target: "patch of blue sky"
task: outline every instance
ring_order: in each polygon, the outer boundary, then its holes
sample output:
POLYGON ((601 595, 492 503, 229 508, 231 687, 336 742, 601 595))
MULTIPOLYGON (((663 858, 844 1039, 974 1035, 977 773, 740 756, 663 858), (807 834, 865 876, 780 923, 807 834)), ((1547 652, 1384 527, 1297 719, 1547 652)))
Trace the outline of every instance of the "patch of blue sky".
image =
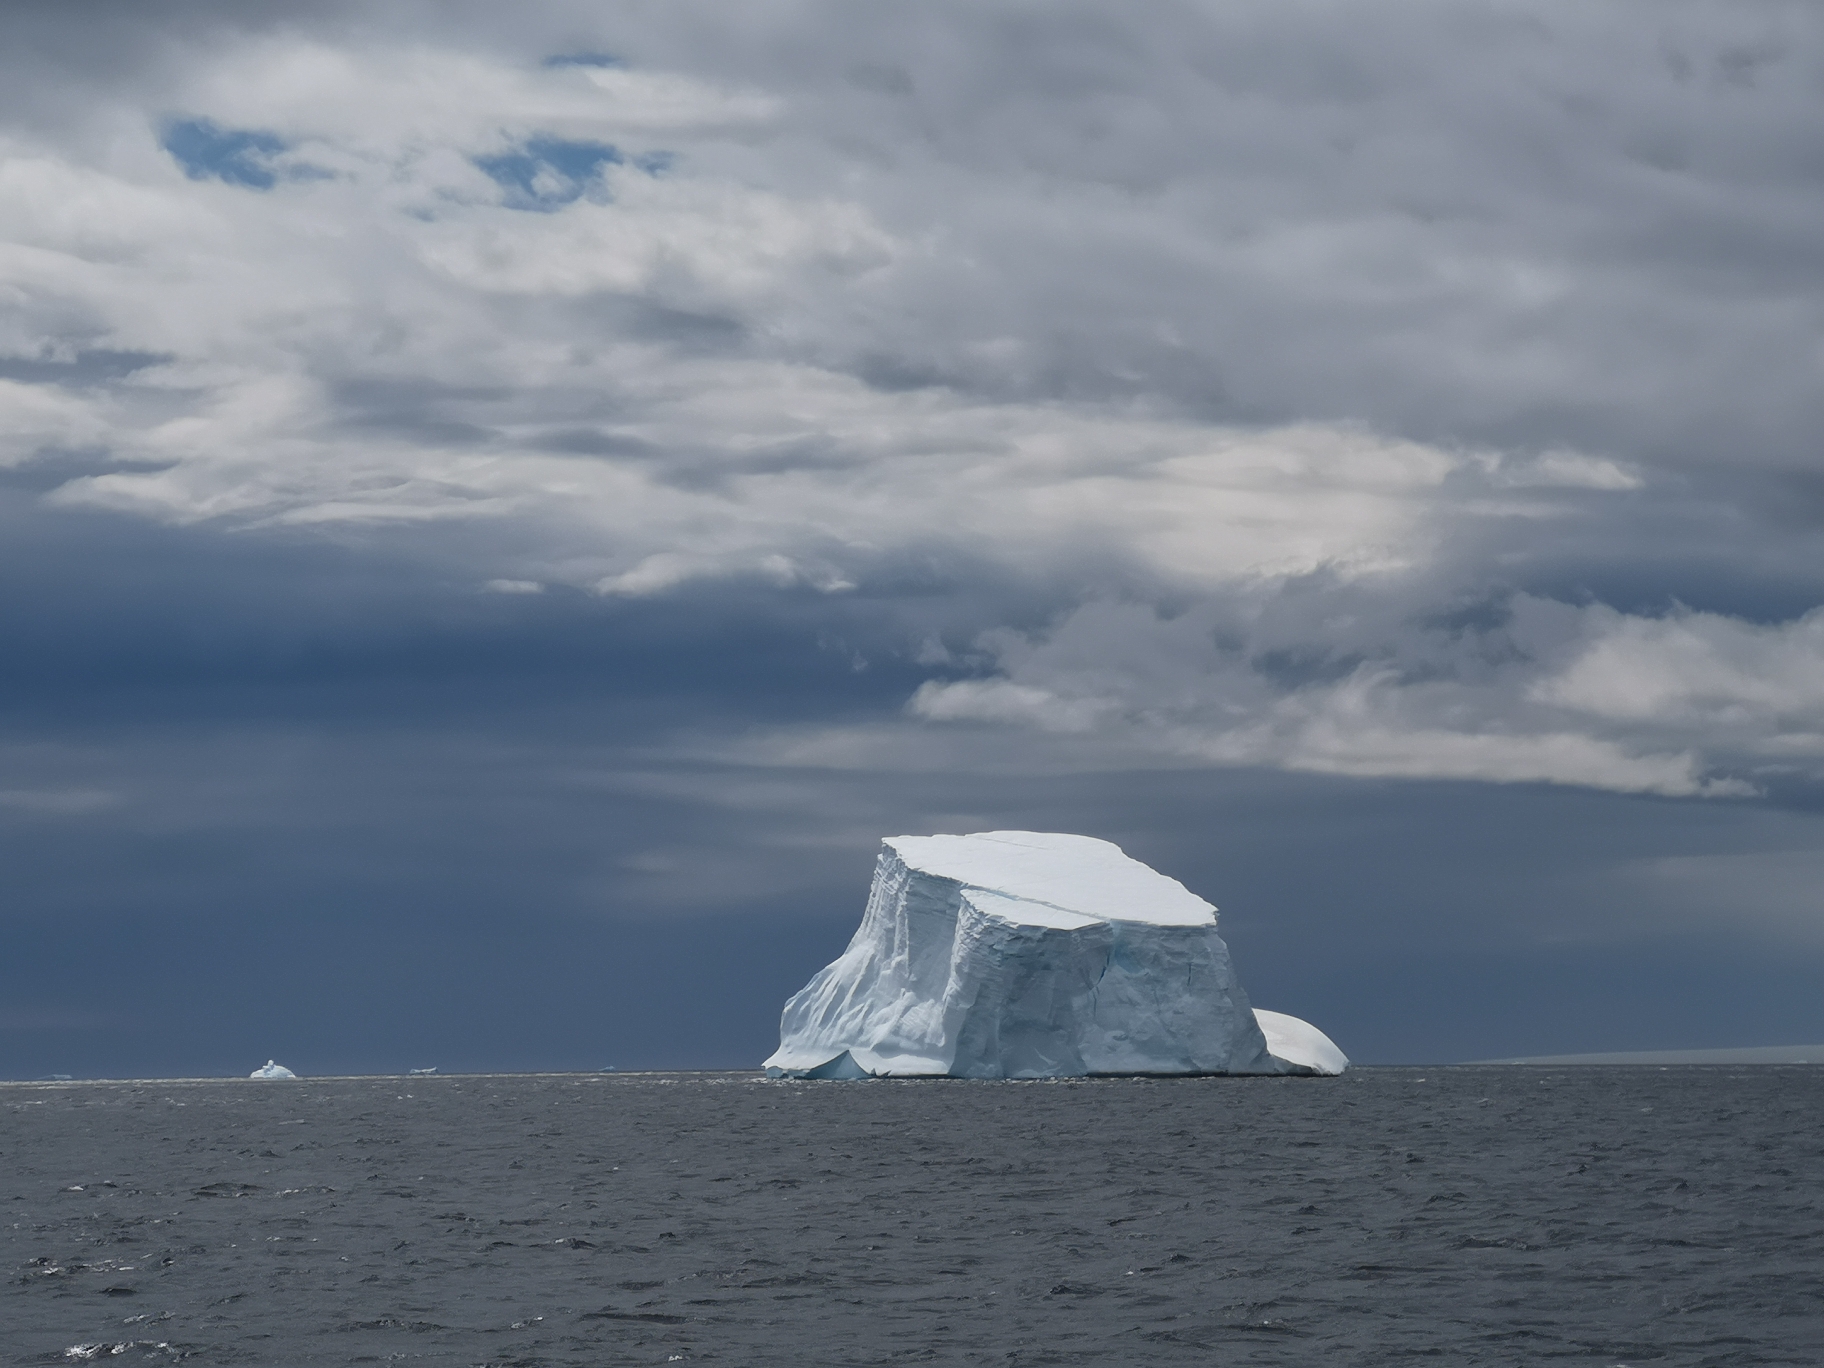
POLYGON ((166 123, 160 142, 191 180, 217 179, 232 185, 264 191, 272 189, 279 180, 312 180, 330 178, 334 173, 306 164, 279 166, 274 161, 290 147, 278 134, 265 130, 224 128, 208 119, 178 119, 166 123))
POLYGON ((538 136, 505 153, 475 158, 475 165, 503 189, 506 207, 537 212, 551 212, 580 198, 599 177, 603 166, 622 164, 626 160, 620 150, 608 144, 538 136))
POLYGON ((624 61, 615 55, 603 52, 581 52, 572 54, 559 54, 546 57, 540 64, 546 68, 583 67, 620 67, 625 65, 624 61))
POLYGON ((287 144, 275 134, 259 130, 225 129, 207 119, 172 120, 166 126, 160 143, 192 180, 214 178, 232 184, 263 190, 271 189, 278 178, 270 159, 286 150, 287 144))

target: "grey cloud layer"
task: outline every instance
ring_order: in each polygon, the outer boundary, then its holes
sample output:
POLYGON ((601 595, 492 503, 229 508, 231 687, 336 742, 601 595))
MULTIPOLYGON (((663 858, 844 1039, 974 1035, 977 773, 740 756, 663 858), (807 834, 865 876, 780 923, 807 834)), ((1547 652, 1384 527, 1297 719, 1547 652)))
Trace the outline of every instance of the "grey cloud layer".
POLYGON ((506 32, 490 12, 432 26, 408 8, 378 22, 334 9, 270 26, 177 26, 136 65, 105 39, 90 70, 50 26, 12 56, 30 103, 1 146, 0 461, 56 501, 238 529, 471 524, 476 590, 570 584, 616 598, 664 595, 687 583, 754 580, 790 594, 879 594, 933 677, 909 701, 911 726, 1020 726, 1101 738, 1134 754, 1372 774, 1550 781, 1681 795, 1746 793, 1776 774, 1824 769, 1824 631, 1803 611, 1818 602, 1820 282, 1822 21, 1810 6, 1384 6, 930 6, 891 12, 813 5, 532 8, 506 32), (248 134, 258 176, 177 164, 171 121, 248 134), (1045 607, 1012 623, 991 580, 1045 607), (91 98, 51 100, 36 60, 91 98), (620 64, 546 62, 567 53, 616 53, 620 64))

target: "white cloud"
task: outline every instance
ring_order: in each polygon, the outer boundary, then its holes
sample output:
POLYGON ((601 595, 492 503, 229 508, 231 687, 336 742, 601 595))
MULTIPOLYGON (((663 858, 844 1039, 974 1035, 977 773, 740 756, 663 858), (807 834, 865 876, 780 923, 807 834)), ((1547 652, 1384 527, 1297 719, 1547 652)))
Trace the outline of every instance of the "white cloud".
POLYGON ((0 808, 39 815, 56 816, 84 816, 118 807, 123 800, 120 794, 107 790, 72 788, 0 788, 0 808))
POLYGON ((288 137, 408 166, 442 149, 495 151, 516 131, 536 130, 573 138, 744 136, 778 117, 783 102, 766 91, 664 71, 569 66, 552 69, 504 54, 480 52, 433 40, 333 42, 303 38, 294 34, 248 41, 189 67, 178 92, 195 109, 227 124, 273 129, 288 137))
POLYGON ((1588 610, 1584 643, 1562 670, 1537 681, 1529 691, 1530 698, 1607 722, 1725 738, 1766 756, 1824 756, 1824 609, 1785 623, 1759 626, 1711 613, 1678 612, 1662 618, 1632 617, 1599 607, 1588 610))
POLYGON ((101 444, 110 433, 110 424, 93 406, 73 396, 43 387, 0 380, 0 466, 15 465, 49 449, 78 449, 101 444))
MULTIPOLYGON (((1268 590, 1251 608, 1252 624, 1227 623, 1211 608, 1165 618, 1143 604, 1090 603, 1040 633, 990 632, 976 643, 998 667, 994 676, 923 685, 907 705, 912 714, 934 721, 1013 722, 1061 732, 1096 729, 1121 737, 1138 751, 1233 765, 1262 765, 1349 775, 1567 784, 1674 796, 1743 796, 1756 791, 1747 774, 1771 759, 1792 757, 1768 700, 1740 715, 1731 731, 1647 697, 1625 717, 1593 715, 1587 699, 1562 684, 1587 677, 1589 657, 1636 630, 1660 625, 1603 610, 1524 600, 1502 628, 1470 643, 1444 631, 1372 622, 1311 621, 1270 601, 1284 592, 1268 590), (1378 657, 1360 661, 1349 638, 1353 628, 1378 657)), ((1632 696, 1624 682, 1596 701, 1632 696)), ((1320 611, 1336 598, 1319 592, 1310 606, 1320 611)), ((1654 662, 1637 662, 1653 678, 1654 662)))
POLYGON ((1112 710, 1108 701, 1092 698, 1062 699, 1048 691, 999 679, 972 679, 943 683, 928 681, 917 690, 907 706, 913 714, 932 721, 972 721, 1025 723, 1049 731, 1077 733, 1093 730, 1103 714, 1112 710))
POLYGON ((768 301, 804 270, 822 271, 836 281, 889 263, 894 245, 859 206, 829 201, 797 202, 746 188, 658 178, 636 169, 607 172, 607 203, 582 202, 533 220, 513 211, 440 218, 420 230, 420 253, 427 263, 456 282, 479 290, 562 297, 608 292, 654 296, 680 307, 768 301))
POLYGON ((1782 40, 1745 86, 1725 59, 1741 22, 1706 4, 1644 26, 1541 0, 1525 23, 1484 15, 1452 37, 1417 9, 1306 20, 1165 6, 1142 20, 1060 6, 1036 48, 996 6, 941 7, 896 20, 782 6, 764 43, 697 22, 689 5, 624 20, 629 66, 540 66, 576 17, 531 6, 520 38, 340 31, 332 21, 198 44, 115 85, 67 123, 14 130, 0 149, 0 372, 2 465, 85 456, 51 500, 219 527, 510 526, 495 544, 475 536, 473 580, 500 594, 555 583, 631 598, 730 581, 892 599, 899 575, 941 586, 943 612, 907 609, 906 650, 950 671, 912 696, 911 716, 1113 739, 1149 755, 1353 773, 1571 783, 1668 794, 1741 792, 1758 766, 1824 764, 1824 630, 1813 615, 1767 627, 1725 612, 1653 614, 1605 607, 1592 573, 1676 554, 1807 584, 1803 498, 1746 530, 1767 490, 1814 476, 1820 293, 1806 263, 1820 201, 1801 154, 1816 116, 1811 48, 1782 40), (278 136, 270 191, 187 176, 157 141, 171 117, 278 136), (89 352, 137 353, 149 363, 108 384, 75 370, 89 352), (1021 631, 1001 619, 1001 585, 1019 586, 1021 631))
POLYGON ((1485 458, 1492 484, 1506 488, 1551 488, 1625 491, 1641 489, 1646 482, 1640 473, 1612 460, 1589 456, 1578 452, 1558 450, 1545 452, 1531 458, 1485 458))

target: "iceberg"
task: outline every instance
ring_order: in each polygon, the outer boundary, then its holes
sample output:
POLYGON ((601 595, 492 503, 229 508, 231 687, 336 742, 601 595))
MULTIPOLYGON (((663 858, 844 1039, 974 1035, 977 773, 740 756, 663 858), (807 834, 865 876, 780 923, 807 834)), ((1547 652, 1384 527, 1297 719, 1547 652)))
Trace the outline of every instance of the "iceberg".
POLYGON ((265 1065, 253 1071, 248 1077, 252 1079, 283 1080, 294 1080, 298 1077, 293 1071, 269 1059, 265 1065))
POLYGON ((1001 831, 969 835, 903 836, 884 840, 863 920, 845 952, 788 1001, 781 1017, 781 1046, 764 1064, 769 1077, 838 1078, 929 1076, 1024 1079, 1117 1074, 1337 1074, 1348 1059, 1317 1028, 1284 1014, 1255 1012, 1236 976, 1212 905, 1103 840, 1069 834, 1001 831))
POLYGON ((1279 1059, 1302 1067, 1316 1074, 1331 1076, 1341 1074, 1349 1067, 1348 1059, 1329 1037, 1310 1023, 1283 1013, 1254 1009, 1254 1015, 1266 1039, 1269 1052, 1279 1059))

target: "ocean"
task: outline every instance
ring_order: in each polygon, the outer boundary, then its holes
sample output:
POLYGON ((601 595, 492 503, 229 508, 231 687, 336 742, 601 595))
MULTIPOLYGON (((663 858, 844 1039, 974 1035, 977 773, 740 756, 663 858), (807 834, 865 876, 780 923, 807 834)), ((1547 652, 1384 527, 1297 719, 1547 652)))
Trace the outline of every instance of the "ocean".
POLYGON ((0 1085, 0 1363, 589 1365, 658 1364, 1736 1365, 1824 1363, 1824 1067, 1361 1068, 1335 1079, 1241 1078, 835 1082, 769 1081, 756 1074, 530 1075, 0 1085))

